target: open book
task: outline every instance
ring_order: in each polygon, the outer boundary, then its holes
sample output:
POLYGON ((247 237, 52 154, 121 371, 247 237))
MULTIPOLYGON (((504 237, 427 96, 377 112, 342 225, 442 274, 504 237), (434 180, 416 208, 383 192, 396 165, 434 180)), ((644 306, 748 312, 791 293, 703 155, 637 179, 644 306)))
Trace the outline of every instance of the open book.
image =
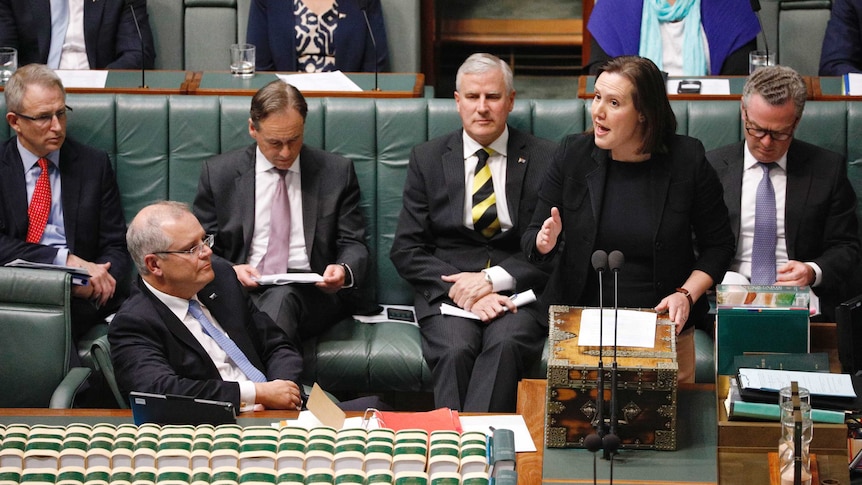
POLYGON ((56 265, 48 263, 40 263, 28 261, 21 259, 15 259, 4 266, 60 271, 72 274, 72 283, 75 285, 84 286, 89 284, 90 273, 86 269, 78 267, 73 267, 61 265, 56 265))

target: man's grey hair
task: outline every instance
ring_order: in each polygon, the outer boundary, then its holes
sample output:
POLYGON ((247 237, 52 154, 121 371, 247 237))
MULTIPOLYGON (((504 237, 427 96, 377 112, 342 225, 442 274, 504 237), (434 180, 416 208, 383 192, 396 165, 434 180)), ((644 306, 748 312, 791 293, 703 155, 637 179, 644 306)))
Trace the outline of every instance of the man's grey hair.
POLYGON ((742 96, 743 106, 747 106, 753 94, 760 95, 770 106, 777 106, 785 104, 789 100, 793 101, 797 118, 801 118, 807 97, 807 88, 801 75, 791 68, 786 66, 776 65, 758 68, 755 72, 750 75, 744 86, 742 96))
POLYGON ((192 213, 187 204, 174 201, 160 201, 144 208, 133 220, 129 226, 126 236, 128 250, 140 274, 149 275, 144 259, 146 255, 168 250, 174 241, 166 235, 161 226, 166 222, 171 221, 192 213))
POLYGON ((22 112, 24 107, 23 103, 27 88, 34 85, 41 86, 47 88, 58 88, 65 95, 64 87, 60 78, 52 69, 43 64, 29 64, 19 68, 15 71, 7 82, 4 91, 5 99, 8 112, 22 112))
POLYGON ((475 53, 468 57, 459 68, 456 75, 456 91, 461 91, 461 84, 463 75, 468 74, 483 74, 495 70, 500 70, 503 74, 504 81, 506 89, 506 96, 514 92, 513 74, 509 65, 498 57, 487 53, 475 53))

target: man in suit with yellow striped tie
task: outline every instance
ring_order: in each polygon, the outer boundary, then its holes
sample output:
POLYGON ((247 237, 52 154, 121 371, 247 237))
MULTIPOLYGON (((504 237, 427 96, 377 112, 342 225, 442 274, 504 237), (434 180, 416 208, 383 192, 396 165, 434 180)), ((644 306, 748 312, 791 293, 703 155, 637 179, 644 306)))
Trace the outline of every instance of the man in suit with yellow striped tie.
POLYGON ((488 54, 473 54, 457 70, 455 99, 463 128, 415 147, 411 154, 400 217, 390 256, 400 275, 414 286, 416 311, 422 334, 423 352, 434 376, 435 406, 470 412, 514 412, 517 384, 525 369, 539 357, 547 334, 547 319, 534 303, 518 308, 511 300, 516 293, 532 289, 539 294, 546 284, 548 272, 527 262, 518 244, 531 219, 543 175, 557 145, 507 126, 508 115, 513 109, 515 95, 511 70, 505 62, 488 54), (476 319, 441 314, 441 303, 460 307, 474 314, 476 319))

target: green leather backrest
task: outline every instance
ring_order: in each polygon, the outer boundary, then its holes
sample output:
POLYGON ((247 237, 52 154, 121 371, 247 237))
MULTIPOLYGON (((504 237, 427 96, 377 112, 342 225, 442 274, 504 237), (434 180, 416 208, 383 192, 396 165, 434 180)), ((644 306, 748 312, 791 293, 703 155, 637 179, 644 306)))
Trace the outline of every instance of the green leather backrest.
POLYGON ((0 267, 3 274, 0 280, 0 370, 0 407, 47 407, 52 394, 67 372, 71 338, 70 333, 70 312, 68 306, 70 287, 69 277, 65 273, 30 269, 0 267))

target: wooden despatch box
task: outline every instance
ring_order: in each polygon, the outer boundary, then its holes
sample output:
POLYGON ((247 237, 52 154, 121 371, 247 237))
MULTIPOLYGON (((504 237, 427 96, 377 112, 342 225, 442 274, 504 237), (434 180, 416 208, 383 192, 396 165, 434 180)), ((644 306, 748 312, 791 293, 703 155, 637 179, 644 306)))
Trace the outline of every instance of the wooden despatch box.
MULTIPOLYGON (((675 325, 661 314, 656 323, 655 348, 617 347, 618 372, 617 377, 617 432, 622 448, 672 450, 677 448, 676 431, 678 371, 676 352, 675 325)), ((549 314, 550 332, 550 356, 548 362, 548 399, 546 417, 546 446, 552 448, 583 447, 584 438, 595 431, 592 422, 597 409, 598 346, 578 347, 578 341, 582 307, 551 306, 549 314)), ((611 376, 614 347, 606 345, 603 350, 603 365, 605 376, 605 397, 604 420, 610 419, 611 376)))

